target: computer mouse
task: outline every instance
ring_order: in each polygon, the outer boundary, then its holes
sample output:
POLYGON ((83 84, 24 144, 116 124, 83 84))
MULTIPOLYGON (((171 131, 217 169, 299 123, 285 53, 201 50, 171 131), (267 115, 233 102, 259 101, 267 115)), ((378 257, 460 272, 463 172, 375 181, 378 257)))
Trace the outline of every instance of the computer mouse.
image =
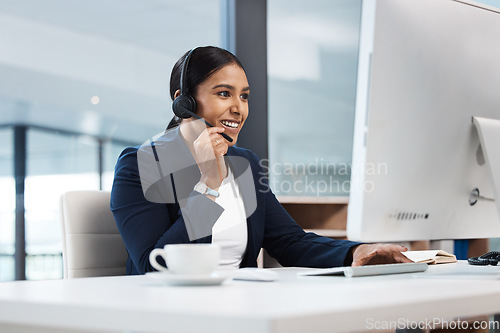
POLYGON ((233 277, 234 280, 257 281, 264 282, 270 282, 278 280, 279 276, 277 272, 272 271, 268 269, 257 268, 251 267, 241 268, 236 271, 233 277))

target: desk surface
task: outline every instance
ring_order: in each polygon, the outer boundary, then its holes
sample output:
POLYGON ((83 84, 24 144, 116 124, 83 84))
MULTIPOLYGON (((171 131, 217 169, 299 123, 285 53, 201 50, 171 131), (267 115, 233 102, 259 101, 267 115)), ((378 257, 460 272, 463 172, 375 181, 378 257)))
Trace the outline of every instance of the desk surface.
POLYGON ((85 330, 141 332, 288 332, 320 332, 366 330, 369 325, 383 324, 392 321, 420 321, 489 314, 500 313, 500 267, 478 267, 461 263, 430 266, 428 272, 385 276, 352 278, 336 277, 296 277, 297 269, 281 269, 279 282, 262 282, 226 281, 222 286, 192 287, 167 286, 148 276, 126 276, 44 281, 21 281, 0 283, 0 325, 22 325, 85 330))

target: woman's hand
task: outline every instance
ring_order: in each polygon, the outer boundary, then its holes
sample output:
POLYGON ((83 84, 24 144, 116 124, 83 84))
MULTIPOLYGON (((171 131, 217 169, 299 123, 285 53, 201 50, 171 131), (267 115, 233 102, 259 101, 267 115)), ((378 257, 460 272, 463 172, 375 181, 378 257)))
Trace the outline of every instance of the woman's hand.
POLYGON ((406 247, 394 244, 384 244, 379 243, 375 244, 361 244, 354 248, 352 253, 353 259, 352 266, 373 265, 378 264, 401 263, 409 263, 413 262, 401 253, 408 250, 406 247))
POLYGON ((217 191, 222 181, 227 175, 226 165, 224 161, 224 157, 229 147, 226 140, 222 137, 220 133, 224 132, 224 128, 220 127, 209 127, 202 131, 198 138, 193 142, 193 146, 195 154, 195 159, 200 169, 202 175, 200 181, 204 183, 209 187, 217 191))

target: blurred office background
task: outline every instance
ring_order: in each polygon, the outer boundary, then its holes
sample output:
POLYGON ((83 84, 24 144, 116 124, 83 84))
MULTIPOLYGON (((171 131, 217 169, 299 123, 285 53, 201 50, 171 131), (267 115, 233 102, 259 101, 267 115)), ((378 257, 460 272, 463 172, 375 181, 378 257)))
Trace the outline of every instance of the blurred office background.
MULTIPOLYGON (((16 279, 16 260, 25 260, 25 278, 30 279, 62 278, 61 239, 57 200, 64 191, 80 189, 111 189, 114 165, 121 150, 127 146, 140 144, 163 130, 172 116, 168 87, 170 71, 176 60, 187 50, 200 44, 226 47, 230 26, 226 17, 231 0, 74 0, 2 0, 0 7, 0 281, 16 279), (17 211, 17 221, 24 220, 24 230, 17 229, 24 234, 25 244, 16 247, 16 197, 20 201, 19 193, 24 193, 24 211, 17 211)), ((276 193, 283 196, 344 197, 348 196, 350 171, 361 0, 267 0, 267 125, 251 135, 267 135, 267 156, 263 156, 269 168, 271 186, 276 193)), ((499 0, 491 0, 484 3, 499 6, 499 0)))

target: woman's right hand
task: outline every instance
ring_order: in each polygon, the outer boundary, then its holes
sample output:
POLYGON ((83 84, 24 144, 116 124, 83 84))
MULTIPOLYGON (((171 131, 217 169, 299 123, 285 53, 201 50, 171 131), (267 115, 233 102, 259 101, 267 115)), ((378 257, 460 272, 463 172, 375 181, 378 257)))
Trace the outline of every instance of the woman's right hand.
POLYGON ((224 128, 220 127, 208 127, 201 132, 197 139, 193 142, 193 146, 195 154, 195 159, 200 169, 201 175, 200 181, 204 183, 209 187, 217 191, 222 181, 227 175, 226 165, 224 161, 224 157, 229 147, 226 140, 222 136, 220 133, 224 132, 224 128))

